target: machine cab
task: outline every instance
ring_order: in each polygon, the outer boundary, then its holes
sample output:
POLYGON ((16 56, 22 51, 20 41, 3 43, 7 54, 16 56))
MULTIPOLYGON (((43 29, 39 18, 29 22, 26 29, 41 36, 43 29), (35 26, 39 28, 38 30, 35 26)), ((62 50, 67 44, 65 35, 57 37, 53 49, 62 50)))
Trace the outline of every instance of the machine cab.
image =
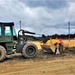
POLYGON ((0 45, 4 47, 6 50, 7 54, 12 54, 14 52, 12 52, 14 44, 13 45, 14 40, 16 40, 17 39, 16 32, 14 28, 14 23, 13 22, 9 23, 4 23, 0 22, 0 45))
POLYGON ((10 23, 0 23, 0 42, 9 42, 13 41, 13 37, 16 37, 16 32, 14 28, 14 23, 12 22, 10 23))

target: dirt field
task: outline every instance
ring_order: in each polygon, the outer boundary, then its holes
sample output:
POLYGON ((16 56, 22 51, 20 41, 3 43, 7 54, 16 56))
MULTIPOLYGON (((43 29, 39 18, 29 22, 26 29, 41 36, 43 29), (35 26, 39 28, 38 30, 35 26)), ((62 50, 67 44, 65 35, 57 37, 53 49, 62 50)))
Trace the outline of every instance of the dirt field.
POLYGON ((52 55, 46 53, 44 54, 39 54, 36 58, 30 59, 25 59, 20 55, 16 55, 18 56, 7 59, 3 62, 0 63, 0 75, 75 75, 75 54, 71 54, 61 55, 54 55, 50 54, 52 55))

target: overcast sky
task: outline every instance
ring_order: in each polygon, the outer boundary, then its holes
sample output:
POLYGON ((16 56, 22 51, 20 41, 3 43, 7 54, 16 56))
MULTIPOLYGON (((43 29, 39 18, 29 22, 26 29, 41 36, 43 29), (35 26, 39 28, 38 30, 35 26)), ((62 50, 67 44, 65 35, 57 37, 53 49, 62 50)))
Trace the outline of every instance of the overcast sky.
POLYGON ((43 33, 48 35, 55 34, 68 34, 68 23, 70 20, 71 24, 71 33, 75 33, 75 0, 0 0, 0 21, 3 22, 14 22, 15 24, 16 30, 19 30, 19 22, 21 19, 22 23, 22 29, 23 29, 35 32, 36 33, 41 33, 41 34, 43 33))

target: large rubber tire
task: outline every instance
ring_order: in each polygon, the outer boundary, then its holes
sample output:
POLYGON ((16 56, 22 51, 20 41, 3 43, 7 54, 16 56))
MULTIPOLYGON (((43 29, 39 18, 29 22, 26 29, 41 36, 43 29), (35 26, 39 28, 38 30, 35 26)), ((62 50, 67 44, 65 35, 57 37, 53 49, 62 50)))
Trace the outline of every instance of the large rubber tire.
POLYGON ((60 54, 63 54, 63 44, 59 44, 59 50, 60 54))
POLYGON ((22 50, 22 53, 25 58, 32 58, 36 56, 37 55, 37 51, 38 49, 36 45, 32 43, 29 43, 25 44, 22 50))
POLYGON ((4 60, 6 57, 6 49, 2 46, 0 46, 0 61, 4 61, 4 60))
POLYGON ((64 47, 63 44, 59 44, 55 49, 55 54, 61 54, 61 55, 64 54, 63 49, 64 51, 64 47), (58 52, 59 53, 57 53, 57 52, 58 52))
POLYGON ((54 51, 55 55, 57 51, 57 48, 55 48, 55 53, 54 51))

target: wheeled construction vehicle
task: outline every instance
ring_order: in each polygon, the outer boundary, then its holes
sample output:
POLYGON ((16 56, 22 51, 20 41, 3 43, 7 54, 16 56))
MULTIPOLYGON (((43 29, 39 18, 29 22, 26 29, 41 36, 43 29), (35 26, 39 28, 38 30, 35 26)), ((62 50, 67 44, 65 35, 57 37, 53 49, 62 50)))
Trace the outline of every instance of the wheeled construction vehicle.
POLYGON ((41 42, 41 46, 44 51, 44 52, 51 53, 59 54, 63 54, 64 47, 63 42, 61 39, 56 39, 46 38, 46 41, 42 43, 41 42))
POLYGON ((34 43, 33 45, 33 42, 28 40, 25 34, 35 34, 35 33, 24 30, 22 30, 22 29, 18 31, 18 35, 17 37, 16 32, 14 27, 14 23, 13 22, 9 23, 4 23, 0 22, 0 61, 3 61, 6 57, 6 55, 10 55, 14 53, 14 52, 18 53, 22 53, 22 55, 26 58, 32 58, 36 56, 37 54, 37 47, 34 43))
MULTIPOLYGON (((43 49, 45 52, 49 53, 62 54, 65 52, 67 52, 70 48, 71 50, 70 51, 72 50, 73 51, 72 49, 74 49, 75 49, 75 44, 75 39, 69 39, 71 40, 65 39, 57 39, 59 38, 53 39, 49 38, 45 40, 47 41, 43 43, 41 43, 42 50, 43 49)), ((75 50, 74 50, 74 52, 75 54, 75 50)))

